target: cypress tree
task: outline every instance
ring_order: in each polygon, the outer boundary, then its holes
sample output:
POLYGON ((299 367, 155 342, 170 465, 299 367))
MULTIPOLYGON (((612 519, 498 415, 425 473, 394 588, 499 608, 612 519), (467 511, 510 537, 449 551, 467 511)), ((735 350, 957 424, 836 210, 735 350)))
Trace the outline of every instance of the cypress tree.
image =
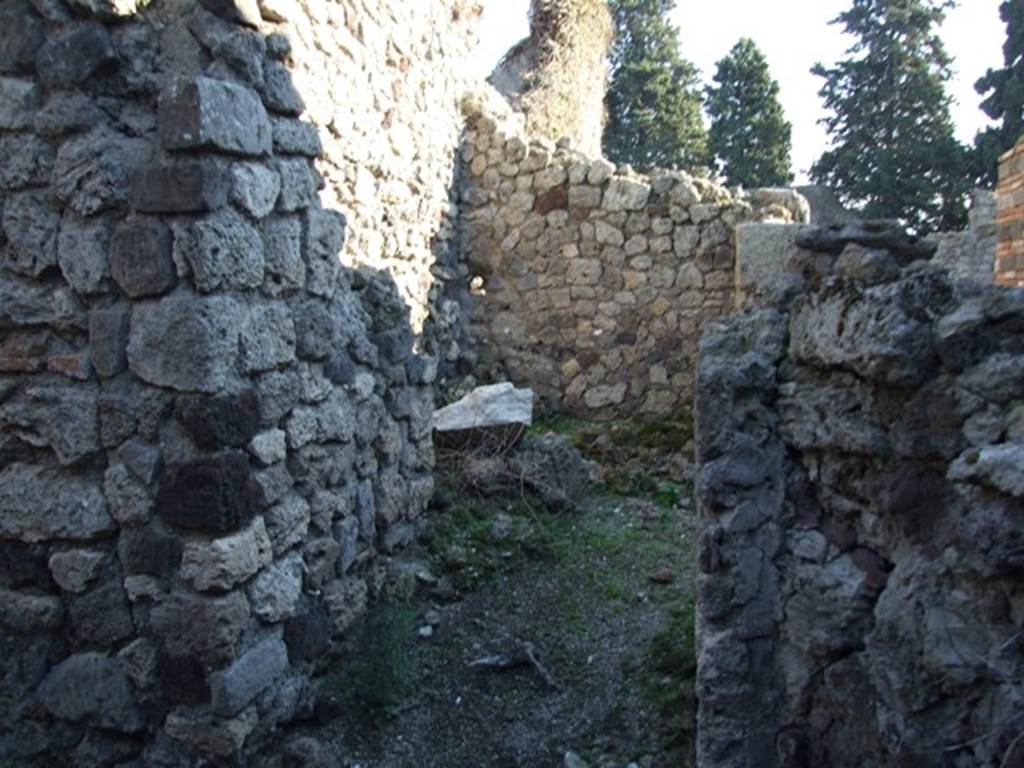
POLYGON ((999 6, 1000 17, 1006 26, 1007 35, 1003 47, 1004 68, 996 70, 989 69, 975 84, 975 90, 985 98, 981 103, 981 108, 987 116, 1000 124, 979 132, 975 139, 976 171, 979 183, 993 187, 997 180, 998 156, 1012 148, 1024 132, 1024 0, 1007 0, 999 6))
POLYGON ((786 185, 792 182, 791 159, 791 125, 785 118, 782 107, 778 100, 779 85, 770 75, 767 60, 753 40, 743 37, 717 65, 714 84, 707 89, 707 110, 710 116, 709 147, 716 159, 716 166, 723 174, 729 184, 751 188, 786 185))
POLYGON ((900 219, 920 234, 963 226, 966 217, 965 200, 969 185, 966 149, 955 139, 945 86, 951 76, 951 60, 935 30, 955 0, 853 0, 851 8, 832 21, 857 39, 845 58, 830 69, 818 63, 811 71, 826 80, 820 94, 829 113, 823 120, 832 145, 811 168, 812 181, 832 186, 845 204, 862 209, 868 217, 900 219))
POLYGON ((681 56, 677 30, 667 18, 675 4, 674 0, 610 0, 616 34, 610 58, 610 84, 606 99, 608 118, 604 135, 604 153, 616 163, 628 163, 644 171, 654 167, 674 167, 689 168, 708 163, 707 134, 701 117, 702 101, 698 69, 681 56))

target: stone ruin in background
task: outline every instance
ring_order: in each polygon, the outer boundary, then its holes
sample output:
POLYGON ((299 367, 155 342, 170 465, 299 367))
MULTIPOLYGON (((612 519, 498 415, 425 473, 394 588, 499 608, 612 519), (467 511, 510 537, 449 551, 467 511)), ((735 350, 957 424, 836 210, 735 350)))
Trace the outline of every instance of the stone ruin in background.
POLYGON ((704 324, 735 310, 735 232, 745 221, 807 221, 807 204, 793 190, 762 190, 741 194, 678 170, 639 174, 567 147, 530 137, 521 117, 491 99, 466 99, 467 127, 462 140, 463 179, 459 250, 471 289, 463 300, 469 336, 467 346, 475 353, 474 377, 505 378, 531 386, 550 408, 592 418, 626 417, 659 418, 689 411, 697 346, 704 324))
POLYGON ((582 152, 595 157, 600 157, 605 119, 605 96, 607 88, 608 53, 613 39, 613 21, 606 0, 530 0, 530 36, 511 48, 488 79, 513 107, 524 115, 529 135, 555 142, 567 138, 582 152))

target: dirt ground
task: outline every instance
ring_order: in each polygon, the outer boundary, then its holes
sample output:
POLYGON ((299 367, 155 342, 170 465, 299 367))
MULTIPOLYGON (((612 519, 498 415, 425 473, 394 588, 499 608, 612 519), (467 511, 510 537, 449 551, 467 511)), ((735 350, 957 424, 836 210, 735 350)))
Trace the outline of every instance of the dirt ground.
POLYGON ((569 750, 594 768, 683 768, 693 764, 693 628, 695 515, 690 484, 669 479, 673 454, 662 446, 642 451, 602 429, 573 435, 588 457, 597 459, 597 483, 575 511, 553 512, 526 498, 479 498, 461 488, 441 488, 420 543, 409 555, 412 587, 404 599, 378 604, 351 638, 353 657, 364 662, 339 665, 327 679, 337 695, 340 717, 311 732, 335 765, 365 768, 499 768, 561 766, 569 750), (473 664, 503 654, 525 663, 504 671, 473 664), (537 664, 525 658, 528 643, 537 664))

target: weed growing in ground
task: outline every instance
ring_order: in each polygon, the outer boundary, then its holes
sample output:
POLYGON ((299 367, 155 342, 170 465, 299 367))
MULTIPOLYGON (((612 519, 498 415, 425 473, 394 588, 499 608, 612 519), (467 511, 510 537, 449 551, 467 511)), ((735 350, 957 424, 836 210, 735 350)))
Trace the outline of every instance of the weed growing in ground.
POLYGON ((670 619, 667 625, 652 638, 649 648, 650 663, 654 677, 650 690, 654 702, 665 717, 678 717, 693 699, 696 670, 697 671, 694 603, 692 597, 688 597, 670 610, 670 619))
POLYGON ((559 414, 542 417, 531 428, 532 433, 555 432, 568 436, 585 458, 600 465, 599 480, 592 489, 597 495, 613 495, 647 499, 666 509, 671 509, 689 494, 689 487, 664 476, 657 466, 658 460, 672 454, 685 454, 691 445, 693 434, 689 416, 678 419, 653 422, 616 421, 606 422, 589 421, 559 414))
POLYGON ((478 588, 488 581, 530 559, 559 559, 565 555, 565 529, 572 524, 570 514, 553 512, 531 496, 525 494, 515 499, 502 498, 468 497, 454 493, 451 488, 442 488, 440 492, 450 502, 433 513, 435 529, 430 545, 431 557, 449 573, 457 589, 469 590, 478 588))
POLYGON ((413 649, 416 614, 411 607, 398 603, 381 603, 371 608, 366 617, 357 641, 358 651, 353 657, 353 663, 341 676, 346 679, 337 681, 343 686, 342 690, 377 715, 396 716, 403 704, 416 690, 416 676, 413 649))

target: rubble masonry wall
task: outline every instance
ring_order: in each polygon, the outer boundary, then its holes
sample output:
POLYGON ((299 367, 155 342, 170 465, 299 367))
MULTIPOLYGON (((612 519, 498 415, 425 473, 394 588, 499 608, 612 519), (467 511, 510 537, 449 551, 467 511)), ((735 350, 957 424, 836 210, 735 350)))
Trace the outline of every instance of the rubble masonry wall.
POLYGON ((411 351, 418 319, 426 315, 430 263, 451 234, 451 176, 460 118, 454 97, 474 15, 459 3, 155 0, 143 9, 114 0, 4 0, 0 5, 0 254, 0 703, 0 761, 42 754, 63 764, 98 766, 138 759, 148 765, 184 766, 251 753, 274 727, 310 712, 313 702, 311 679, 380 585, 388 555, 407 542, 432 490, 431 416, 436 365, 411 351))
POLYGON ((533 387, 548 406, 584 416, 653 418, 688 412, 692 399, 697 343, 706 322, 732 312, 734 299, 734 229, 740 222, 772 217, 790 220, 801 217, 800 198, 790 191, 767 190, 738 198, 717 184, 676 171, 644 176, 560 146, 529 139, 515 120, 480 103, 472 103, 462 149, 464 165, 459 247, 464 259, 463 280, 477 282, 464 303, 477 375, 533 387))
POLYGON ((738 767, 1011 765, 1020 760, 1019 724, 1024 713, 1024 664, 1020 642, 1024 625, 1024 292, 951 280, 947 271, 924 261, 901 268, 889 256, 853 247, 839 259, 815 253, 819 274, 782 301, 711 325, 702 342, 696 398, 700 521, 698 627, 699 764, 704 768, 738 767))

